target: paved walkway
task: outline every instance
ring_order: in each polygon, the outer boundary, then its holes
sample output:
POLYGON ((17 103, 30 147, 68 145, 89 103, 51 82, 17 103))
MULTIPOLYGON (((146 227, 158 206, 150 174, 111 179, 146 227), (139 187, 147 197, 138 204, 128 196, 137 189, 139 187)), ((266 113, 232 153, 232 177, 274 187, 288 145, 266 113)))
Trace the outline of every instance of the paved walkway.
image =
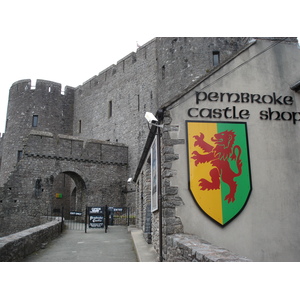
POLYGON ((108 232, 105 233, 104 229, 88 229, 87 232, 76 230, 65 230, 62 235, 45 246, 46 247, 30 255, 23 260, 25 262, 138 262, 136 261, 146 262, 157 261, 155 252, 152 245, 148 245, 142 236, 142 231, 134 228, 128 230, 127 226, 112 226, 108 228, 108 232))

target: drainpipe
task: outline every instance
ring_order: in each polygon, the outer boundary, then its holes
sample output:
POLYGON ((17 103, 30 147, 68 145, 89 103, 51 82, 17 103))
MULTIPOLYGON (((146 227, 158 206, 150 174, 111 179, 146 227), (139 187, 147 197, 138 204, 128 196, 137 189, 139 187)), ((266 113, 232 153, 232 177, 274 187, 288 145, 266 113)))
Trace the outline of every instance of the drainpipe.
MULTIPOLYGON (((158 191, 158 199, 159 219, 159 261, 161 262, 163 261, 162 246, 163 243, 162 238, 163 235, 162 230, 162 220, 163 216, 162 211, 163 207, 162 206, 162 187, 161 166, 161 140, 160 142, 161 134, 161 127, 157 127, 157 154, 158 172, 157 177, 158 175, 158 187, 157 185, 158 191)), ((163 110, 161 109, 157 111, 157 118, 159 122, 159 124, 162 124, 163 116, 163 110)))
POLYGON ((157 173, 158 179, 158 187, 157 185, 158 191, 158 199, 159 219, 159 261, 161 262, 163 261, 162 250, 162 194, 161 189, 162 191, 161 182, 161 145, 160 138, 161 134, 161 130, 158 126, 157 135, 157 155, 158 171, 158 175, 157 173))

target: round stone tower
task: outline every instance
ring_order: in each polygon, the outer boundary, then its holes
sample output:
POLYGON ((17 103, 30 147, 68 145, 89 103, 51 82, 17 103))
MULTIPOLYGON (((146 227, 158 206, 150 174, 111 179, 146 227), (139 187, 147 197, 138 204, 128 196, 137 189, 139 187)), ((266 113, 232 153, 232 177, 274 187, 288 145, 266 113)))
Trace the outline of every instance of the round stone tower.
POLYGON ((0 186, 3 186, 9 175, 14 169, 18 161, 22 158, 23 152, 23 141, 31 130, 45 131, 57 134, 63 134, 72 135, 74 95, 74 88, 66 87, 63 93, 61 90, 61 84, 49 81, 41 80, 36 80, 36 86, 31 85, 31 79, 14 82, 10 89, 9 95, 5 133, 3 137, 3 153, 0 177, 0 186))

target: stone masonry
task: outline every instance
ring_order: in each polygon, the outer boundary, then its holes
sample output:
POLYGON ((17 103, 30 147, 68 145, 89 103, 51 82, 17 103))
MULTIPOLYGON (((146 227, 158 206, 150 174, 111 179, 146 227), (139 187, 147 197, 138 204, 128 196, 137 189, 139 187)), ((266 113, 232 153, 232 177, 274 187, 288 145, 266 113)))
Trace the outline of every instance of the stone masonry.
POLYGON ((199 238, 198 236, 186 234, 175 234, 167 236, 167 248, 166 261, 171 262, 250 262, 252 261, 244 257, 239 256, 226 249, 218 247, 209 243, 206 241, 199 238))
MULTIPOLYGON (((54 197, 55 193, 54 184, 57 176, 62 173, 69 175, 75 182, 77 189, 77 211, 84 212, 86 205, 91 205, 103 206, 107 204, 114 206, 125 206, 124 190, 126 186, 127 164, 127 147, 121 144, 99 141, 86 141, 70 136, 61 135, 55 136, 51 133, 32 131, 24 142, 24 156, 19 162, 16 169, 10 176, 8 181, 4 186, 1 200, 0 213, 1 228, 0 237, 39 224, 41 216, 50 214, 53 210, 54 197)), ((67 211, 65 217, 69 217, 67 211)))
POLYGON ((60 219, 56 219, 41 225, 13 234, 0 238, 0 262, 13 262, 20 261, 30 254, 42 248, 49 242, 53 239, 57 237, 61 234, 61 230, 62 224, 60 219))

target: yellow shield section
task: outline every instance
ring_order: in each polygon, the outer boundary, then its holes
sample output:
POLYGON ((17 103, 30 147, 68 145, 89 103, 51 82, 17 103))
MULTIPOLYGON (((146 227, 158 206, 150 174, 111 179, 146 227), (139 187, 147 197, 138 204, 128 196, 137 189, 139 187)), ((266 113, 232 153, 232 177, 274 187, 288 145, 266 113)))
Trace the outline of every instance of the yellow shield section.
MULTIPOLYGON (((190 189, 196 201, 203 211, 210 216, 219 223, 223 223, 222 214, 222 203, 221 190, 214 190, 206 191, 200 190, 199 185, 199 178, 210 180, 210 176, 209 173, 212 167, 209 162, 201 164, 201 166, 195 166, 195 161, 189 158, 190 182, 190 189)), ((199 134, 199 124, 190 122, 187 124, 188 128, 188 144, 189 154, 196 150, 200 152, 199 148, 194 146, 194 141, 193 137, 199 134)), ((206 137, 205 141, 210 144, 211 142, 210 138, 217 132, 217 123, 201 123, 201 131, 204 135, 206 137)))

